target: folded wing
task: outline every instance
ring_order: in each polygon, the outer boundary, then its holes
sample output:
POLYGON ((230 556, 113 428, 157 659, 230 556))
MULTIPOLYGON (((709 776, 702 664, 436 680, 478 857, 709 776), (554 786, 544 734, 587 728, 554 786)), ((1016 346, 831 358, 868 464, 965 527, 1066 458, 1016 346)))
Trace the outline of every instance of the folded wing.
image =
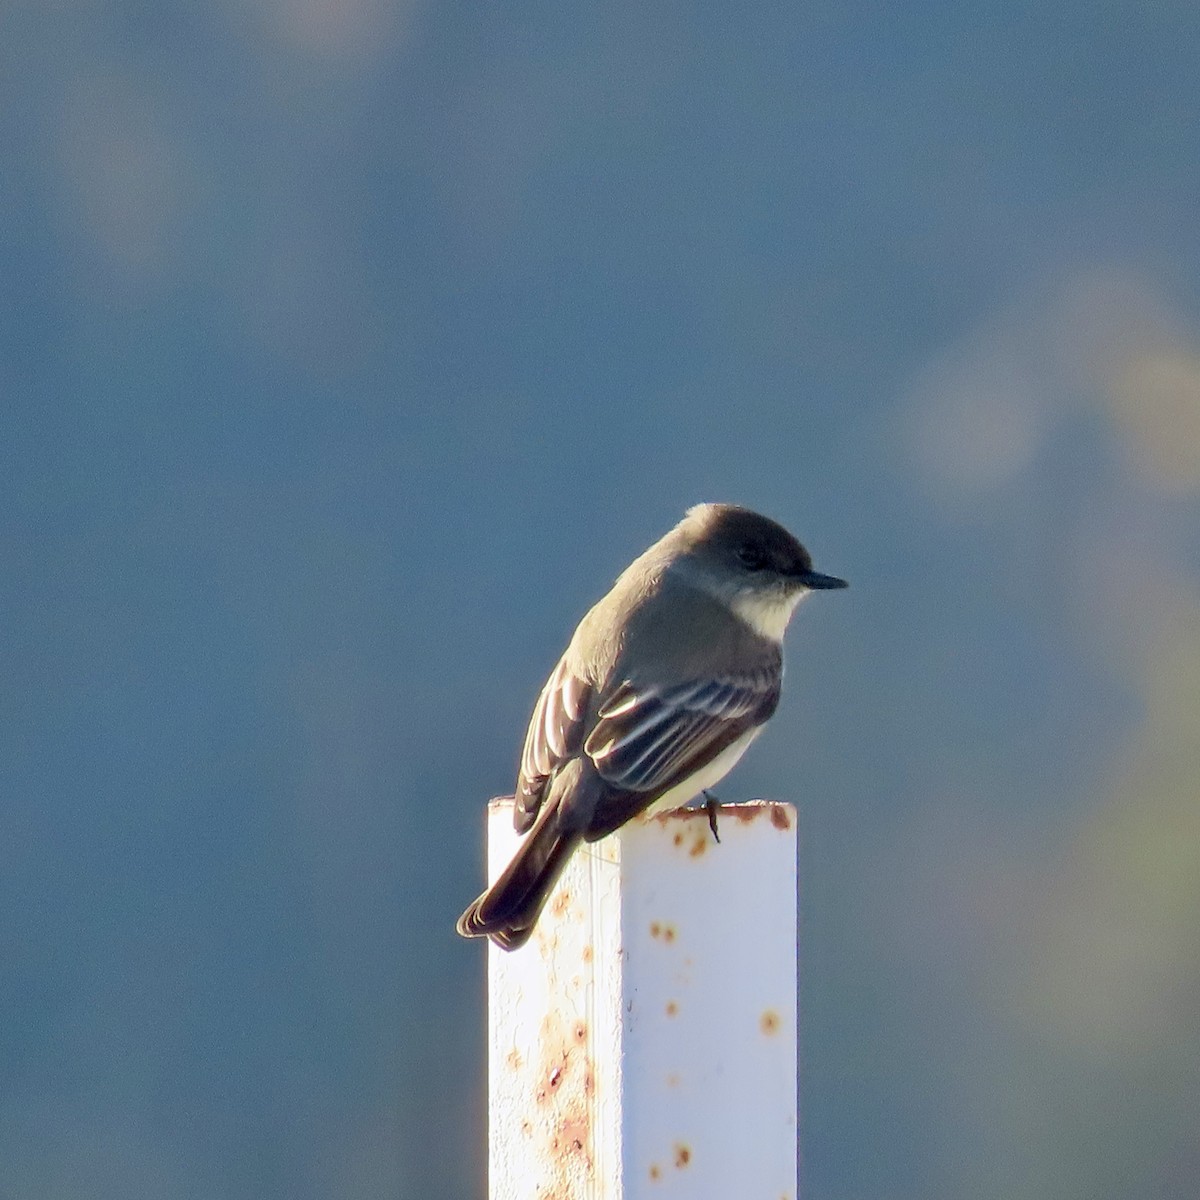
POLYGON ((703 768, 743 735, 769 718, 778 704, 782 669, 772 662, 755 671, 663 687, 622 684, 605 702, 582 747, 612 791, 598 807, 587 836, 596 838, 645 808, 656 799, 703 768))

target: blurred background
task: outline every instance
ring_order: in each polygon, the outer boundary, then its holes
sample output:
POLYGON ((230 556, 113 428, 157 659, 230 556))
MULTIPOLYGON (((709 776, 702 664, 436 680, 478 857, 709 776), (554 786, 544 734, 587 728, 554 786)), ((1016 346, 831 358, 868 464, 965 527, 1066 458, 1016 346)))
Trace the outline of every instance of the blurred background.
POLYGON ((453 920, 482 884, 484 802, 509 788, 530 704, 576 621, 630 558, 701 499, 745 502, 785 522, 851 591, 812 599, 791 628, 789 681, 780 714, 720 794, 793 800, 803 813, 803 1193, 807 1200, 1193 1200, 1200 1172, 1200 671, 1200 12, 1193 3, 907 4, 431 4, 418 0, 6 0, 0 17, 0 1197, 458 1200, 485 1196, 484 949, 453 936, 453 920))

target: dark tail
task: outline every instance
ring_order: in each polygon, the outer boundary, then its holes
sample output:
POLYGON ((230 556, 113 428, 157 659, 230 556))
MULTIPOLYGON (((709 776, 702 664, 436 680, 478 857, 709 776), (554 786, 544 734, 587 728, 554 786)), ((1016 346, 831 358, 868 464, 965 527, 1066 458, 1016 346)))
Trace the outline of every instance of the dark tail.
POLYGON ((504 950, 516 950, 529 939, 538 918, 571 854, 583 839, 580 831, 563 827, 557 805, 550 805, 541 815, 534 827, 521 844, 512 861, 495 883, 469 906, 458 920, 457 932, 464 937, 488 936, 504 950))

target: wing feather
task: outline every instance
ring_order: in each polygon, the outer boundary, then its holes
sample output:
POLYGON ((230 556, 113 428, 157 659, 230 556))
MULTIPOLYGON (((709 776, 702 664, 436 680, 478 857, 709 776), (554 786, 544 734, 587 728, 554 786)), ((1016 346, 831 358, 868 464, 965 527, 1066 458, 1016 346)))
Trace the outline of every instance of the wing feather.
POLYGON ((558 663, 541 692, 530 720, 523 749, 515 793, 514 823, 518 833, 524 833, 533 825, 544 798, 548 781, 562 764, 580 753, 583 734, 583 723, 591 690, 585 682, 571 673, 564 658, 558 663))

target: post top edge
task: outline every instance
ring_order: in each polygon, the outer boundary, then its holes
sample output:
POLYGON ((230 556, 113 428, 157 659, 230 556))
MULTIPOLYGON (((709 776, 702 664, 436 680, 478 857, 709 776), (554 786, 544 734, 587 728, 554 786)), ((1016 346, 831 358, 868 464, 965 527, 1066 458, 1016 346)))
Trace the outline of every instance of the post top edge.
MULTIPOLYGON (((789 802, 760 799, 729 803, 723 802, 716 805, 719 819, 734 821, 744 824, 755 823, 761 820, 768 820, 778 828, 787 830, 798 822, 798 811, 796 806, 789 802)), ((701 820, 707 823, 709 818, 707 809, 702 805, 697 807, 680 808, 656 815, 650 819, 665 825, 679 821, 687 822, 701 820)))
MULTIPOLYGON (((723 802, 718 805, 719 814, 729 819, 744 822, 751 822, 762 818, 771 819, 778 823, 780 816, 784 816, 790 825, 796 821, 798 813, 797 806, 789 802, 763 799, 752 799, 746 801, 727 803, 723 802)), ((708 820, 708 813, 704 806, 675 809, 649 818, 664 824, 676 821, 708 820)), ((488 814, 512 811, 514 796, 498 796, 488 800, 488 814)))

